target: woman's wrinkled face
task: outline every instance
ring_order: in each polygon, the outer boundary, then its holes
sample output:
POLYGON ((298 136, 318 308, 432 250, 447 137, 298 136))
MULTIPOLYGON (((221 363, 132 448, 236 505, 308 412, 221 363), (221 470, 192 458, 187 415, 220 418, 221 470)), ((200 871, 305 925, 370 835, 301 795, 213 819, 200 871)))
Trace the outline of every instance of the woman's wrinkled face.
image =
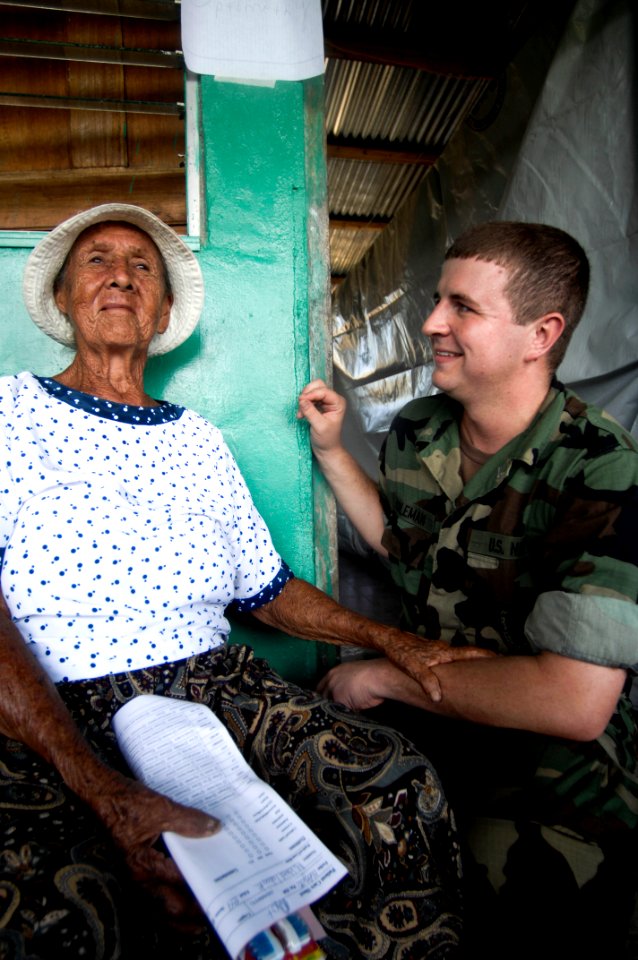
POLYGON ((146 233, 132 225, 115 222, 106 222, 90 227, 79 236, 72 248, 55 296, 56 305, 69 319, 74 329, 77 346, 101 350, 132 349, 144 353, 156 333, 163 333, 169 324, 172 296, 167 290, 164 265, 158 248, 146 233))

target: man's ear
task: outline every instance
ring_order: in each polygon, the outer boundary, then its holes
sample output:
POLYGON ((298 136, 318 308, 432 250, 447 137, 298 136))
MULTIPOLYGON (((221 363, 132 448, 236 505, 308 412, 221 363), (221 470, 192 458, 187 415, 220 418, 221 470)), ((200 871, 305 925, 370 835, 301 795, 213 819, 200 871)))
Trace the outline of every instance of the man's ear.
POLYGON ((565 328, 565 320, 562 314, 553 312, 545 315, 532 322, 532 326, 528 359, 537 360, 547 355, 562 334, 565 328))

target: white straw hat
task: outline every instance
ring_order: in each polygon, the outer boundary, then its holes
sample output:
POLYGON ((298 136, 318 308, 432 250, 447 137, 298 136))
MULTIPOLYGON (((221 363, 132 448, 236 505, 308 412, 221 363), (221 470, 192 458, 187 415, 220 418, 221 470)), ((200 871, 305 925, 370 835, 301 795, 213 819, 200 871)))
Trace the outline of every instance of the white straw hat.
POLYGON ((112 203, 93 207, 66 220, 45 236, 30 254, 25 270, 23 284, 23 297, 32 319, 43 332, 64 345, 74 346, 72 325, 56 306, 53 289, 54 281, 79 234, 92 225, 105 221, 125 221, 143 230, 156 244, 165 262, 174 298, 168 328, 163 334, 156 334, 149 346, 148 355, 157 355, 166 353, 180 345, 192 333, 198 322, 203 305, 204 287, 200 266, 193 253, 170 227, 149 211, 138 206, 120 203, 112 203))

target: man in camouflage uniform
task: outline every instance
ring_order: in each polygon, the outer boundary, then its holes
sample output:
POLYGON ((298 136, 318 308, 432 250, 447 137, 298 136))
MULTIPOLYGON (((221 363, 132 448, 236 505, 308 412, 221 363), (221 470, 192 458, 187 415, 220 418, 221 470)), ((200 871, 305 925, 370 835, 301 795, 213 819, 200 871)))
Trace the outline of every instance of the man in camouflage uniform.
POLYGON ((456 798, 475 859, 491 881, 491 898, 481 898, 481 868, 470 880, 469 912, 474 918, 474 950, 490 946, 492 956, 594 956, 621 957, 636 868, 638 809, 638 731, 628 691, 638 656, 638 460, 635 443, 614 421, 564 389, 553 377, 584 307, 590 274, 586 255, 570 235, 543 225, 492 222, 469 230, 448 250, 433 309, 422 330, 431 340, 435 370, 432 381, 443 393, 410 402, 395 419, 381 453, 379 486, 374 485, 340 444, 345 401, 317 380, 302 391, 299 414, 309 420, 314 452, 346 514, 369 544, 387 559, 401 596, 403 624, 427 640, 444 640, 453 646, 478 645, 495 656, 433 667, 441 689, 427 694, 408 663, 403 671, 385 659, 349 662, 333 669, 322 682, 322 692, 359 710, 392 701, 418 709, 409 719, 411 735, 426 745, 456 798))

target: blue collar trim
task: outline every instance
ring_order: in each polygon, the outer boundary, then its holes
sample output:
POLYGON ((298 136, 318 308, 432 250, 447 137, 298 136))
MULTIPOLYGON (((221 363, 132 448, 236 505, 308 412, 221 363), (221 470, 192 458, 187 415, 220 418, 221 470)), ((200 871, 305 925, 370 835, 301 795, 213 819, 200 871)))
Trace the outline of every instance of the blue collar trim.
POLYGON ((179 419, 184 412, 184 408, 165 401, 158 401, 159 405, 152 407, 123 404, 87 394, 67 387, 53 379, 35 376, 38 382, 49 395, 77 409, 102 418, 132 425, 160 425, 179 419))

